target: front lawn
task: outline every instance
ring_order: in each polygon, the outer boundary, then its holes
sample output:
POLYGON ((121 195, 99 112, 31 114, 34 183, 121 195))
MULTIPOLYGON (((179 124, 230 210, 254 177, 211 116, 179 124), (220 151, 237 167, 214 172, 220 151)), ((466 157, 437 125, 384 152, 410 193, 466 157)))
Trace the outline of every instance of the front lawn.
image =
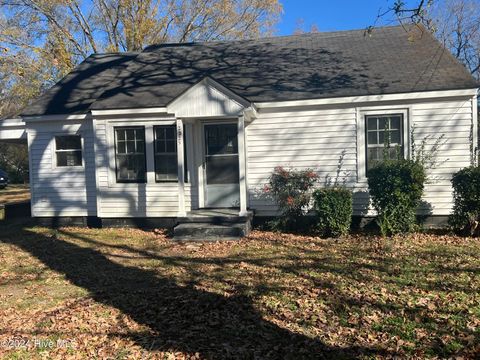
POLYGON ((0 220, 4 220, 5 214, 2 205, 12 203, 22 202, 30 200, 30 191, 28 185, 20 184, 16 184, 12 185, 8 185, 5 189, 0 189, 0 220))
POLYGON ((24 226, 4 225, 0 227, 0 358, 139 358, 287 358, 416 357, 474 357, 480 353, 480 241, 447 236, 418 235, 390 240, 360 236, 339 240, 328 240, 255 231, 249 238, 236 242, 182 245, 173 243, 161 232, 145 232, 140 230, 63 228, 58 230, 24 226))
POLYGON ((0 204, 6 204, 10 203, 21 202, 30 200, 30 194, 29 185, 19 184, 11 184, 5 188, 0 190, 0 204))

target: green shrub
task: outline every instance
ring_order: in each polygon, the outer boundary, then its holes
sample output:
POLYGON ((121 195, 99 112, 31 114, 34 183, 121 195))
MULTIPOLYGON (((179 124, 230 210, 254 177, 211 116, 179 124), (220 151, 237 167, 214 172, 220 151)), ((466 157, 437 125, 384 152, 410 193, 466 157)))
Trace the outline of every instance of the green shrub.
POLYGON ((420 163, 410 160, 391 160, 380 163, 368 171, 368 185, 373 205, 378 214, 377 222, 379 224, 382 235, 387 236, 402 233, 410 232, 416 228, 416 211, 420 203, 423 193, 426 176, 425 169, 420 163))
POLYGON ((311 169, 301 170, 288 170, 282 167, 276 167, 270 177, 268 184, 265 185, 264 192, 273 199, 280 209, 281 215, 279 219, 272 226, 280 230, 298 230, 303 223, 303 219, 308 210, 311 199, 311 194, 313 186, 318 178, 317 174, 311 169))
POLYGON ((351 223, 353 211, 352 198, 352 193, 348 189, 342 188, 326 188, 316 190, 313 195, 314 201, 314 206, 316 213, 316 226, 322 236, 331 236, 335 237, 347 235, 349 231, 351 223))
POLYGON ((469 235, 480 235, 480 167, 476 166, 472 166, 463 169, 454 174, 452 179, 452 183, 454 190, 454 202, 453 213, 449 220, 451 226, 457 231, 469 235))

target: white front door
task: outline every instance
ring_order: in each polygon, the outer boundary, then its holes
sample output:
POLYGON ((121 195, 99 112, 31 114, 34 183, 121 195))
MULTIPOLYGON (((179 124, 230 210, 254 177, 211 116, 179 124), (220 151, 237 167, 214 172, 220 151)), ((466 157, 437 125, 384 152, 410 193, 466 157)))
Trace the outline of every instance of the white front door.
POLYGON ((237 123, 221 123, 219 124, 204 124, 204 178, 205 200, 205 207, 225 208, 238 207, 240 203, 239 176, 238 136, 237 123))

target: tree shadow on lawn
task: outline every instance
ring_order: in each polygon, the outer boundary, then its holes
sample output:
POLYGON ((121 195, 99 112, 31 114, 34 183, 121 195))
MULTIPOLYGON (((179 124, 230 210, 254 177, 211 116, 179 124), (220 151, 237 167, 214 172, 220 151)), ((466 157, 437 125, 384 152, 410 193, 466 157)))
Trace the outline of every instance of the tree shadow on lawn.
POLYGON ((147 334, 131 335, 132 339, 146 350, 173 351, 181 351, 187 353, 199 352, 202 357, 213 358, 350 358, 355 354, 388 355, 384 350, 357 347, 345 348, 336 348, 325 345, 321 341, 291 332, 263 319, 261 314, 253 306, 250 299, 245 296, 234 296, 226 297, 197 289, 192 284, 181 286, 171 279, 159 276, 156 272, 135 267, 121 265, 108 259, 105 255, 91 248, 79 246, 52 236, 43 235, 24 228, 20 230, 2 232, 0 238, 2 242, 12 244, 33 255, 52 270, 64 274, 69 281, 76 285, 88 290, 95 301, 117 308, 140 324, 146 325, 153 331, 147 334))

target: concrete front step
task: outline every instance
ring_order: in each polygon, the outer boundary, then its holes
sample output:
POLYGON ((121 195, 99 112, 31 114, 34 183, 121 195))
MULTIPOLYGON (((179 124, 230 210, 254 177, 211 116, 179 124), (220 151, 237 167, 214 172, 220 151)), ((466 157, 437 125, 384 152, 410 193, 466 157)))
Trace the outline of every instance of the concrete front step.
POLYGON ((237 241, 241 238, 240 237, 218 236, 198 237, 200 236, 175 236, 173 239, 174 241, 181 242, 189 243, 190 242, 200 243, 205 242, 228 241, 237 241))
POLYGON ((249 212, 246 216, 238 216, 238 210, 230 209, 203 209, 199 210, 195 210, 189 213, 184 217, 178 218, 178 224, 174 229, 173 239, 179 241, 208 241, 237 240, 248 235, 251 230, 251 225, 253 213, 249 212))
POLYGON ((181 224, 191 223, 194 224, 201 224, 222 225, 226 225, 238 223, 244 223, 251 220, 252 216, 187 216, 185 217, 178 218, 178 222, 181 224))
POLYGON ((208 223, 181 223, 174 228, 174 240, 185 238, 210 240, 214 239, 219 240, 222 238, 240 238, 247 235, 249 231, 249 225, 246 223, 234 223, 226 225, 219 225, 208 223))
POLYGON ((181 217, 177 219, 180 224, 187 223, 201 223, 205 224, 226 225, 237 223, 242 223, 251 222, 253 216, 253 212, 248 212, 248 214, 244 216, 238 216, 238 210, 226 209, 216 209, 212 210, 206 209, 200 210, 195 210, 188 213, 186 217, 181 217))

